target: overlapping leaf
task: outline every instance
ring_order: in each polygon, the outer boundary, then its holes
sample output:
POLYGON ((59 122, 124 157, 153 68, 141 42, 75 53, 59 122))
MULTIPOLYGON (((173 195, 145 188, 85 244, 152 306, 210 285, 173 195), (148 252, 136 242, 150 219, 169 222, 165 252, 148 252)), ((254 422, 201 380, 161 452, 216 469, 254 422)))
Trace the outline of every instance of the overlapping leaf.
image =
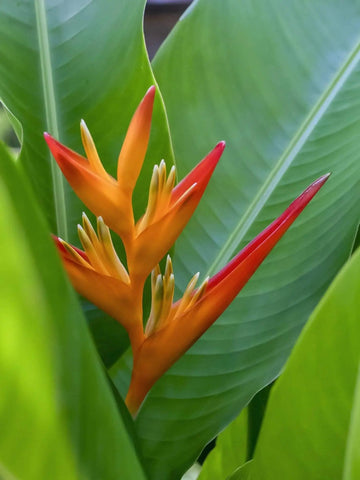
POLYGON ((227 140, 227 150, 200 208, 177 245, 175 259, 175 275, 182 288, 194 272, 214 273, 245 243, 281 212, 300 191, 315 178, 331 170, 333 174, 327 185, 297 221, 229 310, 188 353, 152 389, 137 419, 137 427, 153 478, 170 479, 179 477, 204 445, 247 403, 254 393, 276 376, 284 363, 305 321, 330 282, 349 254, 359 218, 360 140, 360 45, 359 40, 360 4, 358 0, 335 1, 227 0, 198 0, 183 18, 155 59, 154 68, 166 103, 180 177, 217 141, 223 139, 227 140))
MULTIPOLYGON (((195 271, 214 273, 248 240, 278 215, 309 182, 331 169, 332 178, 225 315, 152 390, 137 420, 137 428, 153 479, 179 478, 205 443, 217 433, 259 389, 278 374, 306 318, 349 253, 359 216, 358 200, 360 171, 359 153, 360 103, 359 39, 360 5, 359 0, 332 1, 230 0, 199 0, 184 18, 155 61, 156 74, 165 95, 181 177, 220 139, 228 140, 227 154, 196 216, 177 247, 174 272, 181 288, 195 271)), ((79 148, 78 121, 84 116, 94 136, 105 164, 112 171, 129 118, 147 86, 153 82, 145 55, 141 32, 142 0, 117 2, 108 10, 106 1, 38 2, 3 2, 0 7, 0 40, 1 44, 0 65, 0 94, 11 111, 23 122, 24 142, 21 160, 54 230, 72 240, 65 231, 78 220, 81 207, 57 174, 52 171, 41 135, 45 128, 74 148, 79 148)), ((172 156, 164 114, 158 101, 150 157, 143 174, 148 180, 149 166, 162 157, 172 156)), ((119 368, 114 377, 126 380, 127 370, 119 368)), ((141 191, 137 211, 145 196, 141 191)))
MULTIPOLYGON (((52 231, 74 243, 78 242, 76 228, 84 208, 64 179, 52 158, 43 138, 43 131, 48 131, 73 149, 83 153, 79 127, 81 118, 85 119, 97 145, 100 156, 107 170, 115 176, 117 158, 130 119, 138 103, 154 80, 149 65, 143 40, 142 17, 145 0, 120 0, 110 4, 103 0, 67 0, 62 2, 39 0, 29 0, 20 2, 6 1, 0 3, 0 97, 21 123, 23 130, 23 143, 20 160, 40 202, 52 231)), ((172 153, 164 110, 159 95, 155 102, 152 136, 143 174, 138 183, 134 203, 136 216, 143 212, 152 166, 163 158, 172 163, 172 153)), ((123 348, 117 349, 116 340, 123 335, 119 326, 98 329, 99 323, 104 317, 100 312, 91 310, 91 326, 98 342, 106 345, 118 356, 123 348)))
POLYGON ((248 417, 248 412, 246 408, 218 437, 216 441, 216 446, 208 455, 202 467, 198 480, 225 480, 231 474, 241 465, 245 463, 247 457, 248 417))
POLYGON ((283 374, 273 389, 258 442, 251 470, 251 478, 258 480, 267 480, 283 478, 316 480, 320 478, 349 480, 358 478, 359 466, 359 411, 360 323, 359 319, 360 303, 360 250, 342 271, 331 286, 311 318, 289 359, 283 374))
POLYGON ((2 254, 0 269, 0 308, 2 315, 0 326, 0 421, 1 425, 0 448, 0 477, 26 480, 53 479, 97 479, 116 480, 120 478, 146 479, 125 426, 127 418, 121 418, 86 328, 84 320, 71 288, 65 277, 46 228, 23 179, 16 171, 13 161, 0 145, 0 201, 2 213, 0 220, 0 247, 2 254))

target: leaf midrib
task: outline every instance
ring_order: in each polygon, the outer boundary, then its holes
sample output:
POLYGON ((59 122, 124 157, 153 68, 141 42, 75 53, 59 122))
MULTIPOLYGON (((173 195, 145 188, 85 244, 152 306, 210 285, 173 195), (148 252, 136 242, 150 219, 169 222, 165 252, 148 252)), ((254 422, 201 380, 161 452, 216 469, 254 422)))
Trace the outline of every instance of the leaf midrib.
MULTIPOLYGON (((35 0, 35 7, 36 25, 39 49, 43 94, 45 108, 46 126, 48 131, 57 138, 59 138, 59 132, 58 117, 51 59, 46 10, 44 0, 35 0)), ((63 177, 59 168, 49 154, 51 170, 57 230, 57 234, 63 238, 67 239, 67 219, 65 201, 65 193, 63 177)))
POLYGON ((213 275, 219 270, 228 262, 251 227, 260 212, 292 163, 338 93, 349 77, 360 60, 360 38, 354 48, 340 67, 327 87, 292 138, 286 148, 262 185, 235 228, 232 232, 207 271, 204 277, 213 275))

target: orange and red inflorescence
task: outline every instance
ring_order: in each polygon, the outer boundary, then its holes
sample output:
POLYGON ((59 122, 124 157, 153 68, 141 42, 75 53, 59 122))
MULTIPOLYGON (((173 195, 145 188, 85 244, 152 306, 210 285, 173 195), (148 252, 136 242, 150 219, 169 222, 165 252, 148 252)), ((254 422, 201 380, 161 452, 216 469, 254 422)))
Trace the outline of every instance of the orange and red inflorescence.
POLYGON ((175 281, 171 259, 167 257, 164 275, 160 272, 159 262, 173 245, 195 210, 225 147, 222 141, 175 187, 175 166, 168 173, 164 160, 154 167, 149 189, 148 205, 143 216, 135 223, 132 205, 133 191, 143 164, 149 140, 155 88, 151 86, 137 109, 130 123, 118 160, 117 180, 108 174, 101 163, 91 136, 84 122, 81 122, 81 135, 87 158, 69 149, 45 132, 45 138, 51 151, 63 173, 78 196, 97 217, 96 231, 84 213, 78 232, 83 251, 58 238, 54 238, 65 267, 76 290, 121 323, 128 332, 134 357, 132 376, 126 402, 131 413, 135 415, 148 392, 161 375, 206 331, 229 305, 289 227, 326 181, 329 174, 322 176, 307 188, 279 217, 244 248, 219 273, 197 285, 199 273, 191 279, 181 299, 174 302, 175 281), (144 283, 151 271, 152 302, 151 311, 144 330, 142 304, 144 283), (127 268, 123 265, 113 246, 110 229, 120 236, 125 248, 127 268))

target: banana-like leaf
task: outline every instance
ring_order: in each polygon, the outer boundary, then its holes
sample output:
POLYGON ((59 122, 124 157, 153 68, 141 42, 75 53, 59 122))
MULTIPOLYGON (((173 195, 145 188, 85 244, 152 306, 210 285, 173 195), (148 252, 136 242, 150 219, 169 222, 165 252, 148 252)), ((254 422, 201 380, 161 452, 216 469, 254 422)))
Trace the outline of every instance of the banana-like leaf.
POLYGON ((96 479, 145 478, 127 429, 128 419, 121 417, 87 330, 83 316, 71 288, 62 271, 59 259, 42 218, 22 176, 17 171, 14 163, 0 144, 0 203, 1 207, 0 226, 0 247, 2 254, 0 265, 0 309, 2 313, 0 325, 0 422, 1 426, 0 445, 0 477, 25 480, 54 479, 96 479))
POLYGON ((248 445, 248 410, 244 409, 240 415, 220 434, 216 440, 216 445, 206 458, 200 473, 198 480, 224 480, 238 468, 238 467, 246 462, 248 445))
MULTIPOLYGON (((119 0, 111 4, 103 0, 66 0, 62 2, 39 0, 30 0, 14 2, 8 0, 0 3, 0 98, 21 123, 23 130, 23 144, 20 159, 39 199, 53 232, 73 242, 76 236, 76 223, 80 220, 83 207, 64 180, 60 171, 52 159, 42 135, 45 130, 75 150, 82 152, 79 126, 81 118, 85 119, 97 145, 101 159, 109 172, 115 175, 117 158, 130 119, 137 105, 149 86, 155 82, 149 64, 143 39, 142 18, 145 0, 119 0)), ((172 153, 163 105, 158 94, 155 105, 151 143, 144 170, 134 197, 135 209, 138 215, 145 203, 152 166, 163 158, 172 163, 172 153)))
POLYGON ((360 409, 359 394, 360 348, 360 250, 352 258, 339 274, 314 312, 293 351, 282 375, 275 385, 271 394, 255 453, 252 468, 252 478, 259 480, 267 480, 283 478, 315 480, 321 478, 332 480, 342 479, 347 480, 358 478, 359 466, 359 415, 360 409))
POLYGON ((137 417, 137 428, 152 477, 158 480, 179 478, 204 446, 249 402, 254 394, 277 376, 306 320, 329 284, 349 255, 359 219, 360 169, 360 45, 359 40, 360 4, 359 0, 314 0, 310 2, 295 0, 197 0, 190 8, 158 53, 153 66, 166 104, 180 178, 219 140, 227 140, 227 148, 207 193, 176 247, 174 274, 180 290, 197 270, 204 275, 216 272, 248 241, 278 215, 312 180, 329 171, 334 172, 328 183, 289 231, 225 314, 153 388, 137 417))
MULTIPOLYGON (((145 0, 119 0, 110 4, 104 0, 66 0, 62 2, 39 0, 29 0, 17 2, 7 0, 0 3, 0 98, 21 123, 23 129, 20 162, 31 182, 52 231, 74 243, 78 243, 76 225, 80 220, 84 207, 70 188, 51 156, 43 138, 43 131, 48 131, 70 147, 82 153, 79 125, 83 117, 93 136, 101 158, 107 170, 115 176, 117 158, 130 119, 138 103, 150 85, 155 83, 149 64, 144 44, 142 28, 142 17, 145 0)), ((152 166, 163 158, 172 164, 173 157, 164 109, 158 94, 154 106, 153 126, 148 154, 134 197, 134 208, 138 217, 145 205, 152 166)), ((125 337, 121 326, 103 320, 103 314, 89 306, 91 328, 102 355, 106 364, 112 363, 113 354, 118 357, 123 350, 118 345, 119 338, 125 337), (104 344, 111 353, 104 353, 104 344)))

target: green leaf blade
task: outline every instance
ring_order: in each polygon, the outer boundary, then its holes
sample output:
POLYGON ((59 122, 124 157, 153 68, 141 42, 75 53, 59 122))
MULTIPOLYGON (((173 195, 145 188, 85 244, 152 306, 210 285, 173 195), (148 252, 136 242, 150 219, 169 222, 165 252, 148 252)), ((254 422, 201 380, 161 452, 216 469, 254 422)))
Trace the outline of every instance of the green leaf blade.
MULTIPOLYGON (((22 123, 24 140, 20 160, 33 185, 52 230, 72 242, 76 242, 76 224, 79 220, 84 207, 71 190, 49 153, 42 134, 47 131, 75 150, 82 154, 79 125, 83 117, 94 137, 105 168, 115 176, 117 159, 126 130, 137 105, 150 85, 155 83, 145 48, 142 29, 144 0, 136 0, 132 2, 120 1, 110 9, 105 1, 68 1, 61 4, 41 1, 19 3, 5 2, 0 6, 0 41, 4 47, 0 52, 0 96, 8 108, 22 123)), ((148 184, 153 164, 164 158, 172 165, 173 156, 166 117, 162 101, 158 93, 155 103, 152 134, 147 158, 134 200, 134 206, 137 217, 142 213, 146 200, 148 184)))
MULTIPOLYGON (((43 138, 43 132, 47 131, 69 147, 83 155, 79 126, 81 118, 85 120, 94 138, 101 159, 108 172, 115 176, 117 159, 130 120, 139 102, 151 84, 156 84, 150 67, 144 43, 142 23, 145 0, 117 1, 109 8, 108 2, 101 0, 69 0, 59 3, 51 1, 36 0, 25 2, 1 2, 0 9, 0 97, 9 109, 21 123, 23 131, 23 140, 19 162, 30 180, 37 198, 47 219, 50 231, 80 247, 76 226, 85 207, 76 196, 53 159, 43 138)), ((143 214, 153 165, 164 158, 169 166, 173 163, 173 154, 163 102, 158 91, 155 101, 150 143, 143 170, 136 187, 134 198, 134 209, 136 218, 143 214)), ((122 352, 117 347, 117 341, 122 332, 112 336, 114 329, 93 327, 95 341, 109 345, 110 350, 122 352)), ((92 327, 99 323, 103 317, 101 312, 92 311, 90 320, 92 327)), ((107 364, 110 360, 104 357, 107 364)), ((103 353, 102 344, 99 349, 103 353)))
POLYGON ((198 480, 226 479, 236 468, 245 463, 247 456, 247 442, 248 430, 247 426, 248 418, 248 411, 243 409, 243 412, 220 434, 216 440, 216 445, 206 458, 201 470, 198 480))
POLYGON ((360 126, 359 89, 359 39, 357 23, 360 17, 357 1, 346 1, 340 12, 337 2, 316 1, 305 5, 295 1, 284 2, 199 0, 182 19, 154 61, 154 69, 166 103, 180 178, 219 140, 226 139, 227 146, 222 160, 194 217, 176 245, 174 264, 175 276, 180 292, 196 271, 213 273, 285 209, 290 202, 314 179, 329 171, 333 173, 328 183, 294 224, 228 310, 173 368, 154 386, 138 416, 137 425, 154 478, 169 478, 160 451, 165 447, 171 459, 176 456, 179 470, 172 472, 173 477, 190 465, 203 445, 216 435, 249 401, 253 395, 276 377, 283 366, 307 318, 350 253, 359 218, 360 172, 358 130, 360 126))
POLYGON ((360 255, 356 253, 339 274, 314 312, 303 332, 287 364, 284 372, 276 384, 270 396, 268 408, 255 452, 252 471, 253 477, 260 480, 265 479, 291 478, 295 480, 304 478, 313 479, 323 478, 334 479, 342 478, 347 444, 349 448, 347 461, 357 455, 351 446, 350 435, 356 432, 357 424, 356 419, 358 406, 356 389, 360 359, 359 325, 360 291, 360 255), (351 410, 357 412, 351 419, 351 410))
POLYGON ((0 269, 1 296, 0 303, 4 316, 0 326, 0 376, 1 380, 0 419, 2 427, 0 442, 0 469, 24 480, 36 480, 40 478, 69 479, 92 479, 145 478, 143 471, 125 426, 126 420, 120 414, 87 331, 81 311, 70 286, 66 280, 57 255, 34 199, 12 160, 1 145, 0 150, 1 161, 0 200, 3 210, 0 222, 0 247, 5 254, 0 269))

